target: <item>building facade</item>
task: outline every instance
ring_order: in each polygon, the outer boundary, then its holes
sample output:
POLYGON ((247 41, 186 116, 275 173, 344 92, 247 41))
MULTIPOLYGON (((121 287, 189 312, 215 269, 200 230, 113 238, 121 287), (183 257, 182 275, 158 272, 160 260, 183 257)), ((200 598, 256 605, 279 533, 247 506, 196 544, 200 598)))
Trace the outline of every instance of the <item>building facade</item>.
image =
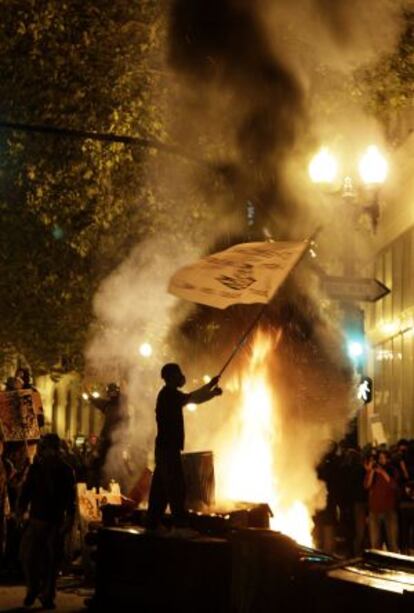
POLYGON ((373 402, 362 409, 359 420, 360 438, 362 443, 383 438, 389 444, 395 442, 400 438, 414 438, 414 163, 414 133, 409 130, 407 138, 391 162, 390 185, 382 197, 381 219, 375 243, 375 255, 367 267, 366 274, 382 282, 390 289, 390 293, 379 301, 365 306, 365 331, 368 344, 367 370, 373 380, 374 388, 373 402))
POLYGON ((86 400, 82 397, 82 380, 77 373, 70 372, 59 376, 59 378, 48 375, 36 379, 36 386, 41 396, 45 414, 45 430, 58 433, 60 437, 73 440, 79 434, 87 435, 100 433, 103 421, 102 413, 95 408, 86 400))

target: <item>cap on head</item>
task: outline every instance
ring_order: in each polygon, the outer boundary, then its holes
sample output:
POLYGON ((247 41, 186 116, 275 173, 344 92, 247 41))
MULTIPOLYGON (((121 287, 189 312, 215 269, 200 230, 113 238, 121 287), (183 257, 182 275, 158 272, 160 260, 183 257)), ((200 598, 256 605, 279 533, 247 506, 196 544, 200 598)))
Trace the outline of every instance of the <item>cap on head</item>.
POLYGON ((166 382, 170 381, 174 378, 180 375, 182 375, 182 373, 181 369, 179 365, 175 363, 167 363, 162 367, 161 372, 161 378, 166 382))

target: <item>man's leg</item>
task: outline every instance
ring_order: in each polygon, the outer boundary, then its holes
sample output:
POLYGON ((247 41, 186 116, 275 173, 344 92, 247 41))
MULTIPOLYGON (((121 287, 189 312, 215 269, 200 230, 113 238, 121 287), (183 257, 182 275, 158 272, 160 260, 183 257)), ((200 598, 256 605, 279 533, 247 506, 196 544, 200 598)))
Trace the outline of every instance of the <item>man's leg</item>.
POLYGON ((167 466, 168 474, 167 495, 171 510, 174 526, 181 527, 188 525, 188 521, 185 503, 186 492, 184 475, 181 457, 181 453, 178 452, 171 455, 167 466))
POLYGON ((399 552, 398 539, 398 516, 396 511, 392 511, 384 514, 384 518, 388 550, 392 552, 399 552))
POLYGON ((42 569, 42 588, 41 599, 44 604, 49 605, 53 605, 56 593, 56 582, 58 570, 59 549, 60 543, 58 525, 50 524, 46 526, 44 547, 45 549, 45 558, 44 565, 42 569))
POLYGON ((354 555, 359 555, 363 552, 366 527, 367 511, 367 507, 366 503, 362 502, 355 502, 354 505, 354 522, 355 528, 354 551, 354 555))
POLYGON ((33 602, 40 592, 41 584, 42 569, 44 565, 45 548, 43 523, 36 520, 30 520, 29 524, 26 529, 21 540, 20 551, 20 556, 27 589, 26 599, 28 603, 33 602))
POLYGON ((372 549, 381 549, 382 542, 381 535, 381 526, 380 517, 378 513, 369 512, 369 525, 370 545, 372 549))
POLYGON ((165 468, 164 463, 160 458, 156 464, 151 483, 149 498, 147 517, 147 528, 154 529, 158 527, 168 504, 165 482, 165 474, 164 476, 165 468))

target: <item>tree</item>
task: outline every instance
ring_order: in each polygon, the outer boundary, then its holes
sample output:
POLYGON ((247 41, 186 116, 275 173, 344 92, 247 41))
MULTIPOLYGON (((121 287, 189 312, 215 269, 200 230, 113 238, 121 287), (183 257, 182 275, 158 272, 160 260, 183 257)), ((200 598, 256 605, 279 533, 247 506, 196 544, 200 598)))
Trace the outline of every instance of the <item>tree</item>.
POLYGON ((374 64, 357 71, 353 77, 354 81, 353 94, 356 98, 362 101, 368 112, 379 118, 388 129, 392 123, 396 113, 411 107, 414 94, 414 11, 407 9, 404 13, 405 26, 397 48, 394 53, 384 57, 374 64))
MULTIPOLYGON (((156 222, 156 197, 148 185, 148 152, 122 145, 2 131, 1 136, 0 175, 0 208, 2 215, 0 234, 0 292, 2 325, 0 335, 2 347, 22 353, 36 370, 48 370, 61 356, 80 353, 92 318, 92 299, 100 280, 118 264, 140 237, 152 231, 156 222)), ((54 125, 63 127, 132 134, 160 139, 164 138, 162 114, 154 99, 154 92, 162 92, 162 72, 159 30, 162 26, 161 9, 154 0, 137 3, 100 1, 84 3, 80 0, 13 0, 0 7, 0 117, 5 120, 54 125)))

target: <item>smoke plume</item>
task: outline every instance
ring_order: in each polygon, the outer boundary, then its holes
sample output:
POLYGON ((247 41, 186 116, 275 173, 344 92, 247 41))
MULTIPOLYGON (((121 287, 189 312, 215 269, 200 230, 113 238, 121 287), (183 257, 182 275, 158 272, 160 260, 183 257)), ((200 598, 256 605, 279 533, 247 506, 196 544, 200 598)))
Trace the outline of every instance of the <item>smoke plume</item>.
MULTIPOLYGON (((238 240, 297 239, 309 236, 321 223, 326 224, 326 203, 304 180, 307 156, 321 137, 335 132, 333 124, 324 125, 315 114, 315 100, 326 93, 335 98, 334 88, 346 74, 394 49, 401 29, 401 4, 394 0, 214 0, 172 0, 169 4, 169 17, 165 48, 166 63, 171 75, 165 131, 193 163, 163 158, 163 168, 155 167, 150 179, 161 186, 163 214, 157 222, 156 237, 138 245, 132 255, 103 285, 96 298, 96 314, 100 327, 88 350, 89 361, 99 369, 106 363, 120 366, 130 406, 134 408, 133 446, 145 456, 152 444, 155 395, 160 382, 158 373, 163 361, 179 359, 189 371, 188 382, 197 385, 205 371, 213 374, 255 309, 238 307, 220 314, 204 308, 191 309, 166 294, 168 278, 179 266, 221 246, 228 246, 238 240), (153 343, 153 358, 143 363, 137 352, 142 341, 153 343)), ((285 375, 276 377, 284 398, 283 429, 293 447, 295 438, 303 458, 295 470, 286 464, 286 479, 304 485, 328 439, 342 435, 349 416, 352 373, 341 347, 341 336, 321 307, 321 299, 308 268, 288 283, 267 315, 267 325, 285 332, 279 348, 278 367, 285 375), (299 381, 304 391, 301 414, 292 392, 299 381)), ((237 430, 230 426, 229 415, 217 408, 226 404, 226 395, 214 408, 200 411, 188 420, 190 448, 215 448, 215 441, 224 440, 229 446, 237 430)), ((360 137, 360 127, 368 125, 361 108, 351 116, 341 116, 341 132, 360 137)), ((328 246, 332 260, 342 255, 335 252, 335 236, 341 232, 337 219, 330 219, 328 246)), ((305 492, 308 501, 316 494, 315 480, 309 480, 311 491, 305 492)), ((371 123, 370 134, 381 132, 375 123, 371 123)))

